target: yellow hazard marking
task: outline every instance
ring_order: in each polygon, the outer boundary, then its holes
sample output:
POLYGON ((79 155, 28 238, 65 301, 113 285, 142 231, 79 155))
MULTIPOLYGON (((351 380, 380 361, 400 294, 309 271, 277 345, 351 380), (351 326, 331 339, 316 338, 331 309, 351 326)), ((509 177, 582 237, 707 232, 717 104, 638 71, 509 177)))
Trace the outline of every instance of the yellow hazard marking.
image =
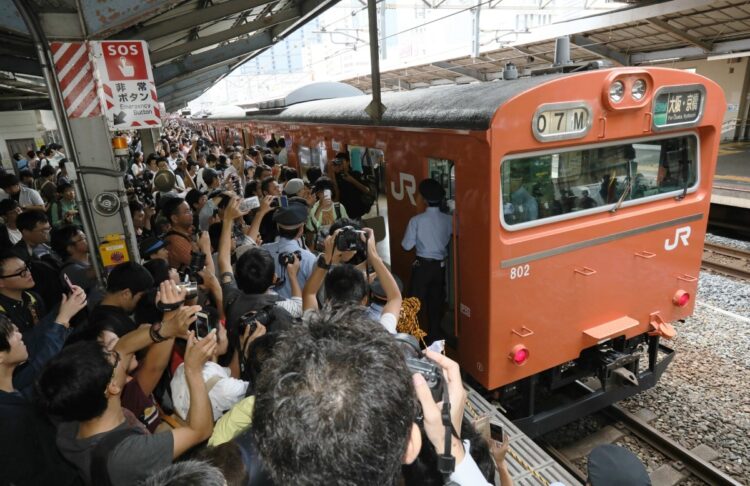
POLYGON ((745 176, 727 175, 715 175, 714 179, 722 180, 735 181, 746 182, 750 182, 750 177, 745 176))

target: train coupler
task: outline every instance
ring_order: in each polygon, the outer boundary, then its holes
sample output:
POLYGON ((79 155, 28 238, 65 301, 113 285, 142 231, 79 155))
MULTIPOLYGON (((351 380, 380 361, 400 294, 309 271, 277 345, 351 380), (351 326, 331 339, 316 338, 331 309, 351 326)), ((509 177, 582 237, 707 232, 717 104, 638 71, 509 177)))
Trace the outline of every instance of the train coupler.
POLYGON ((638 365, 641 355, 639 352, 627 353, 614 350, 615 349, 600 349, 599 358, 600 363, 598 376, 604 390, 610 385, 616 385, 615 381, 623 381, 634 386, 639 386, 639 381, 637 375, 638 369, 638 365))
POLYGON ((671 339, 675 337, 676 331, 674 327, 670 324, 664 321, 661 317, 658 312, 650 314, 650 318, 649 322, 650 326, 649 335, 652 336, 658 336, 663 337, 667 339, 671 339))

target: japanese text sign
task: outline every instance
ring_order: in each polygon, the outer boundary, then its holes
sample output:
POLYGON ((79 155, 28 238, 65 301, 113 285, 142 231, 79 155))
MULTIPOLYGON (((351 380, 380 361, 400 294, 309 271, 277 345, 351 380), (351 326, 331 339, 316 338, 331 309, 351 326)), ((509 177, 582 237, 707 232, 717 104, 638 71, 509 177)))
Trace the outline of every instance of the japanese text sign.
POLYGON ((148 44, 144 41, 104 41, 92 43, 97 73, 100 81, 106 116, 111 130, 157 127, 161 125, 161 111, 158 103, 148 51, 148 44))
POLYGON ((672 87, 664 88, 656 94, 653 109, 653 124, 655 129, 679 126, 691 126, 700 121, 703 111, 703 107, 705 100, 705 89, 701 86, 690 86, 688 87, 672 87))

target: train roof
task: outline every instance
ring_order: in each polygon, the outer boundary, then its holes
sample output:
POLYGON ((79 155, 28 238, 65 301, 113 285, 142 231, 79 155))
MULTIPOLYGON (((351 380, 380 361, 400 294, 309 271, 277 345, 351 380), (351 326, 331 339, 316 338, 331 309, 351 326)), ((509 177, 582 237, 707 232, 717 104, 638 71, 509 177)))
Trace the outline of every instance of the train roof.
MULTIPOLYGON (((524 91, 565 75, 563 74, 551 74, 516 79, 459 85, 444 86, 400 92, 387 92, 382 94, 382 102, 387 108, 379 126, 432 128, 472 130, 487 130, 497 109, 514 96, 524 91)), ((373 125, 373 121, 364 110, 371 101, 371 95, 365 95, 301 103, 276 110, 260 111, 248 114, 249 118, 262 120, 307 123, 362 125, 373 125)))

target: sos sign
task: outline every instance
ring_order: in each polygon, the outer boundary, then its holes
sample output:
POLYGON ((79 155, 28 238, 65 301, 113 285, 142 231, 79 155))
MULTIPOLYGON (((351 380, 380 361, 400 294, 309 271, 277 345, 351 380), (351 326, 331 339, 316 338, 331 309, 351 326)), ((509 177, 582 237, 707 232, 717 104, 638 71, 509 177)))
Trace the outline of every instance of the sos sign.
POLYGON ((101 46, 109 80, 114 81, 145 80, 149 80, 149 73, 145 53, 147 48, 145 41, 102 41, 101 46))

